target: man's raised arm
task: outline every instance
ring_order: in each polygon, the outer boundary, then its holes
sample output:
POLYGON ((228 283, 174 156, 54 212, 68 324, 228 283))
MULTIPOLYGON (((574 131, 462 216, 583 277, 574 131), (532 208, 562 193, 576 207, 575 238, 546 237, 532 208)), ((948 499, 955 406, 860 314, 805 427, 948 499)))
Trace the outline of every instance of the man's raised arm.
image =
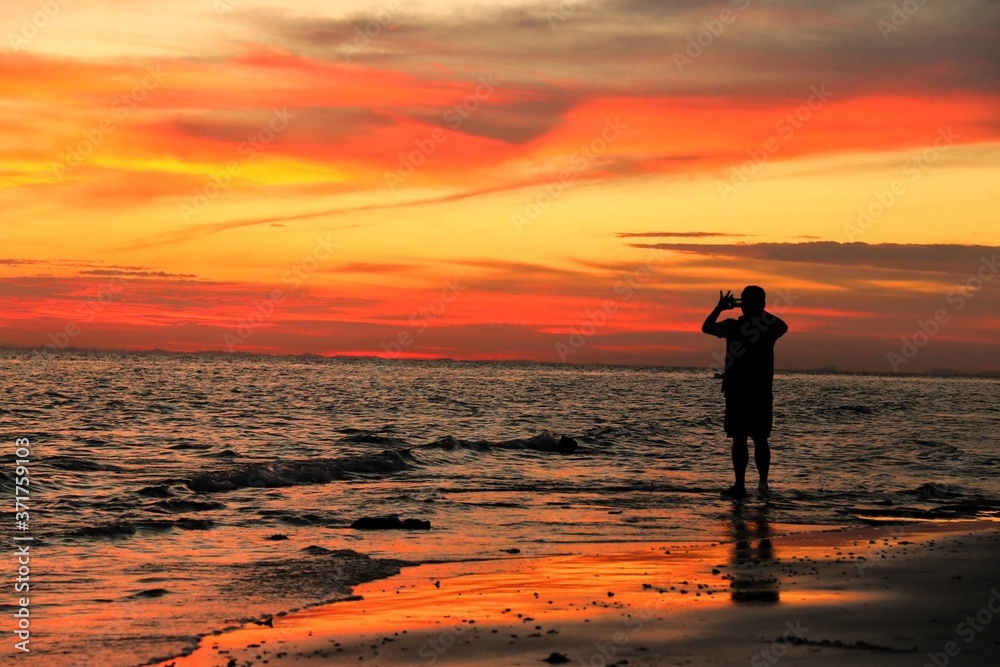
POLYGON ((725 337, 726 333, 726 327, 724 322, 719 324, 718 320, 719 315, 725 310, 733 309, 733 296, 730 290, 724 296, 720 289, 720 298, 718 304, 708 316, 702 326, 702 332, 711 335, 721 338, 725 337))

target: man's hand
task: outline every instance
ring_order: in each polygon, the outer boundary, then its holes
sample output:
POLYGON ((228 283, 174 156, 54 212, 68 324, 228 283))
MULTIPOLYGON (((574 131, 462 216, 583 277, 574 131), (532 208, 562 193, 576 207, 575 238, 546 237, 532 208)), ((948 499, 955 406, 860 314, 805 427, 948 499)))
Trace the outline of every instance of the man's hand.
POLYGON ((722 311, 735 308, 734 298, 730 290, 724 296, 720 289, 720 296, 719 301, 714 310, 708 316, 702 326, 702 332, 711 335, 718 337, 725 337, 726 333, 725 322, 721 323, 717 322, 719 316, 722 311))
POLYGON ((720 289, 720 298, 718 303, 716 309, 720 311, 733 309, 735 308, 734 297, 731 291, 727 291, 724 296, 720 289))

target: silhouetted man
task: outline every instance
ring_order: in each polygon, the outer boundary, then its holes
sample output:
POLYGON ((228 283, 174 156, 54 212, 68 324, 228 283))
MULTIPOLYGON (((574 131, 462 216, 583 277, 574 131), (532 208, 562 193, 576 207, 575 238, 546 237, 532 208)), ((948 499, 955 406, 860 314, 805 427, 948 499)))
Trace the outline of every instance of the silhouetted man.
POLYGON ((723 387, 725 398, 725 413, 724 426, 727 436, 732 438, 732 459, 735 476, 735 484, 721 493, 726 498, 741 498, 746 496, 745 475, 749 460, 748 437, 753 439, 755 448, 755 461, 760 479, 758 488, 761 498, 769 498, 768 475, 770 463, 770 452, 768 441, 772 428, 772 389, 774 369, 774 347, 776 340, 787 332, 788 327, 781 319, 765 310, 766 298, 764 290, 757 286, 746 286, 738 303, 730 292, 720 296, 718 304, 702 325, 702 332, 727 340, 723 387), (743 314, 740 318, 717 321, 721 311, 732 309, 741 305, 743 314))

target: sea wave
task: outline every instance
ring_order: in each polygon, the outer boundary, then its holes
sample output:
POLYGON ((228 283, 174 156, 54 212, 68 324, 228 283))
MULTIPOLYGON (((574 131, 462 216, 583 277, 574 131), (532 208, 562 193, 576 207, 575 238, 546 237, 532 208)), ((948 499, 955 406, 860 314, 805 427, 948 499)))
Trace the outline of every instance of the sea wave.
POLYGON ((367 433, 350 435, 341 440, 343 444, 363 443, 396 446, 379 452, 334 458, 290 459, 250 463, 236 463, 233 468, 197 474, 184 483, 188 488, 200 494, 235 490, 241 488, 267 488, 329 483, 361 475, 386 475, 421 466, 422 462, 416 452, 420 450, 468 450, 484 452, 494 450, 525 450, 566 454, 575 452, 578 446, 577 441, 565 435, 558 437, 547 430, 534 436, 497 441, 463 439, 448 435, 422 445, 408 445, 404 439, 367 433))

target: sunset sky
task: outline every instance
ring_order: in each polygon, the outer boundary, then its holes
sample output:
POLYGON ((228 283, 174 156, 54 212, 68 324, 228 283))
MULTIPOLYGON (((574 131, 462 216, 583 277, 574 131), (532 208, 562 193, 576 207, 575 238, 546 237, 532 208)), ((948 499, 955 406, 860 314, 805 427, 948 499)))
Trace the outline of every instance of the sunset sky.
POLYGON ((1000 3, 992 1, 618 0, 477 3, 465 0, 356 2, 224 0, 7 0, 0 5, 0 290, 0 346, 239 351, 269 353, 711 366, 722 345, 698 331, 722 290, 760 284, 792 331, 778 345, 779 368, 918 372, 946 368, 973 373, 1000 369, 1000 85, 1000 3))

